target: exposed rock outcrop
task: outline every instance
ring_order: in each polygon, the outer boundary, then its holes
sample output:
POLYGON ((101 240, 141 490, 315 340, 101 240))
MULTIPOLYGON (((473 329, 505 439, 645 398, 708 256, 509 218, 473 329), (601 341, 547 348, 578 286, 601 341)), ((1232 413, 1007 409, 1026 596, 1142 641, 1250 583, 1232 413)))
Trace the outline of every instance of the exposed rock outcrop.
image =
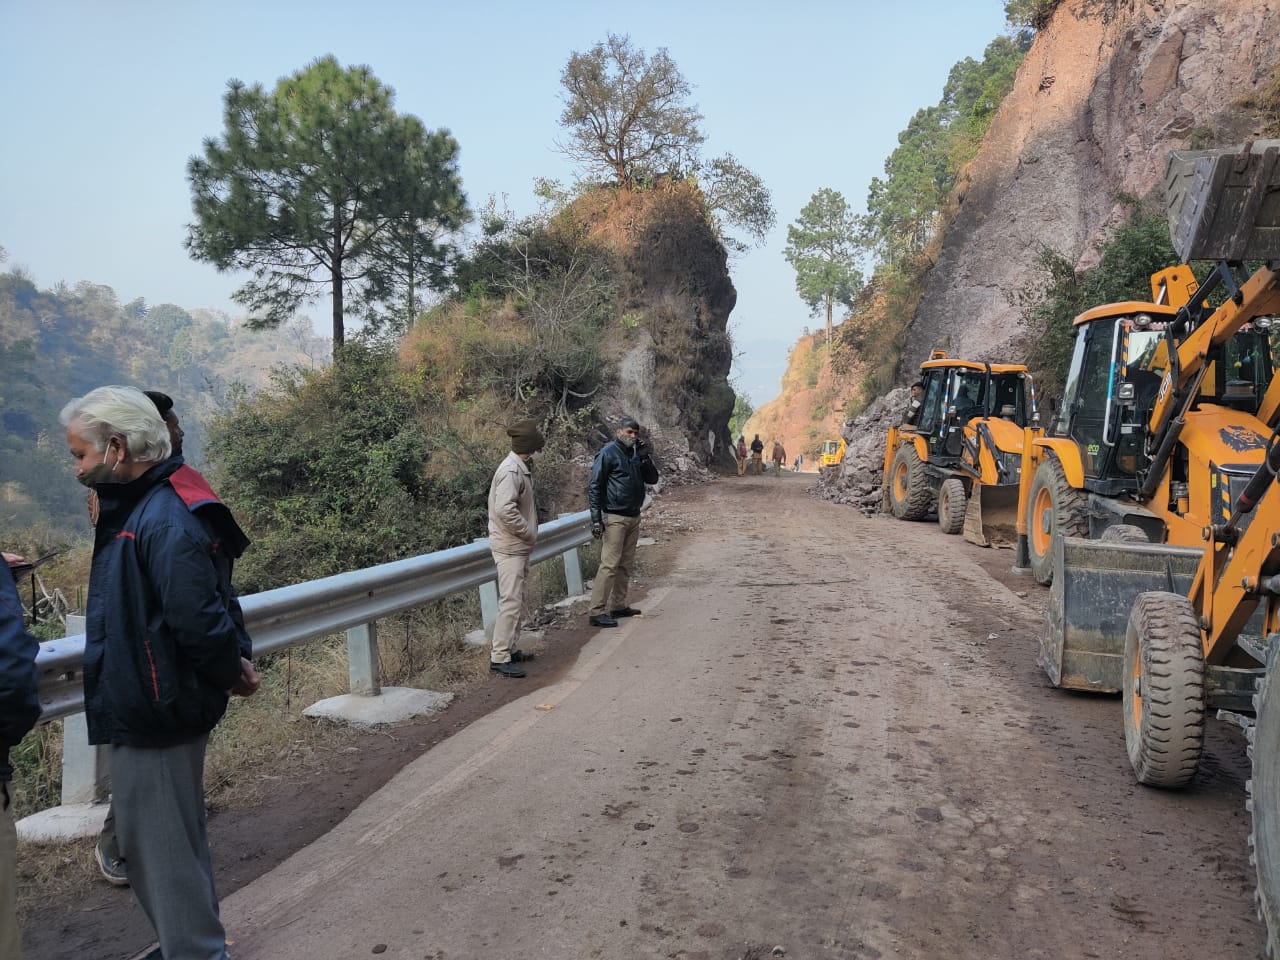
POLYGON ((944 237, 923 298, 908 331, 898 377, 906 382, 934 346, 971 359, 1016 360, 1026 356, 1015 298, 1019 291, 1043 282, 1033 263, 1037 249, 1047 245, 1087 268, 1095 262, 1099 243, 1125 214, 1117 195, 1143 196, 1162 184, 1167 153, 1195 142, 1231 143, 1255 136, 1257 119, 1230 106, 1272 80, 1280 53, 1280 7, 1248 0, 1065 0, 1037 37, 981 148, 952 197, 960 209, 944 237))
POLYGON ((623 329, 609 346, 617 358, 617 386, 598 401, 602 438, 608 439, 607 422, 624 412, 635 417, 650 430, 657 442, 657 450, 669 463, 687 459, 700 468, 715 465, 726 471, 733 469, 728 430, 735 395, 727 380, 733 357, 727 326, 737 295, 730 278, 726 251, 710 226, 702 196, 693 185, 676 180, 642 190, 599 191, 576 203, 575 212, 586 220, 592 234, 615 250, 621 268, 625 313, 623 329))
POLYGON ((845 425, 842 434, 847 444, 845 458, 834 476, 826 475, 815 489, 822 498, 856 506, 868 515, 878 512, 882 501, 882 485, 885 451, 889 427, 902 423, 909 401, 909 388, 895 388, 874 401, 860 414, 845 425))

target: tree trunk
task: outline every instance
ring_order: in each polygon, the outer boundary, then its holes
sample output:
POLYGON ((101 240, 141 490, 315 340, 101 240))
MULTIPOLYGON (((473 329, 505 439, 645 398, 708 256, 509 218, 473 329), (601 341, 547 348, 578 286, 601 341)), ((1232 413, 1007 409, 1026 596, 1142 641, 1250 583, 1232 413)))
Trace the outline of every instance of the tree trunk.
POLYGON ((828 297, 825 304, 826 310, 826 343, 830 346, 832 339, 832 320, 833 306, 832 299, 828 297))
POLYGON ((332 318, 333 333, 332 338, 335 361, 339 350, 344 344, 344 328, 342 254, 341 238, 342 226, 340 218, 335 220, 333 240, 332 274, 331 280, 332 318))

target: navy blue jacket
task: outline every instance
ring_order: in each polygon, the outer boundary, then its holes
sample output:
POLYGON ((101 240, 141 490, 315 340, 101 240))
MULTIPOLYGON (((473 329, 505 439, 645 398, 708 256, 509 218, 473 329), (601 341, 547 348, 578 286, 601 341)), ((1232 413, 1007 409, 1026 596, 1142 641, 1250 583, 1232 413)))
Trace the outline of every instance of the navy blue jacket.
POLYGON ((87 606, 84 682, 89 743, 161 748, 187 742, 209 732, 226 712, 227 692, 240 677, 240 657, 248 645, 239 606, 231 588, 232 563, 248 543, 233 517, 200 476, 175 456, 126 484, 97 484, 100 505, 87 606))
POLYGON ((645 484, 658 482, 658 472, 645 448, 639 443, 629 449, 615 438, 601 449, 594 460, 588 484, 588 502, 592 523, 602 522, 602 513, 610 513, 631 517, 639 516, 644 500, 645 484))
POLYGON ((12 772, 8 759, 9 749, 17 744, 33 726, 40 713, 37 695, 37 681, 35 663, 38 644, 23 628, 23 614, 14 579, 7 565, 0 562, 0 635, 0 781, 9 781, 12 772))

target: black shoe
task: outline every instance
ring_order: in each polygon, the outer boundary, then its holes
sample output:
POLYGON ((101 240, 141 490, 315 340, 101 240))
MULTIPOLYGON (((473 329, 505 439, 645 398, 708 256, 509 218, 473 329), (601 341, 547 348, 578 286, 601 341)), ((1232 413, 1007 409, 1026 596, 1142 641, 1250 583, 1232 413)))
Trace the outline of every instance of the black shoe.
POLYGON ((102 876, 108 882, 115 886, 129 886, 129 880, 125 868, 123 860, 119 858, 113 858, 104 853, 100 846, 95 845, 94 854, 102 876))
POLYGON ((600 615, 593 615, 589 617, 589 622, 592 626, 601 627, 618 627, 618 622, 613 616, 606 614, 600 615))
POLYGON ((490 671, 501 675, 507 678, 525 678, 526 672, 514 663, 509 662, 505 663, 490 663, 490 671))
POLYGON ((628 606, 622 608, 611 610, 610 615, 615 618, 636 616, 641 614, 641 610, 628 606))
POLYGON ((513 650, 510 655, 510 662, 515 663, 521 663, 530 662, 536 659, 536 654, 517 650, 513 650))

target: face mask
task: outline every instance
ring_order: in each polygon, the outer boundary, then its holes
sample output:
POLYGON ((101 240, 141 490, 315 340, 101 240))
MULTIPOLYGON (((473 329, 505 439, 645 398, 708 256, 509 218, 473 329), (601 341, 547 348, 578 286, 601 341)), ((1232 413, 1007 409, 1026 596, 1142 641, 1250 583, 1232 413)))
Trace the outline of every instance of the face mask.
POLYGON ((619 443, 628 448, 632 448, 635 444, 636 440, 635 436, 624 434, 618 436, 619 443))
POLYGON ((106 461, 110 449, 104 451, 103 462, 94 466, 77 476, 77 480, 84 486, 89 487, 100 483, 113 482, 114 469, 119 466, 119 459, 114 466, 108 466, 106 461))

